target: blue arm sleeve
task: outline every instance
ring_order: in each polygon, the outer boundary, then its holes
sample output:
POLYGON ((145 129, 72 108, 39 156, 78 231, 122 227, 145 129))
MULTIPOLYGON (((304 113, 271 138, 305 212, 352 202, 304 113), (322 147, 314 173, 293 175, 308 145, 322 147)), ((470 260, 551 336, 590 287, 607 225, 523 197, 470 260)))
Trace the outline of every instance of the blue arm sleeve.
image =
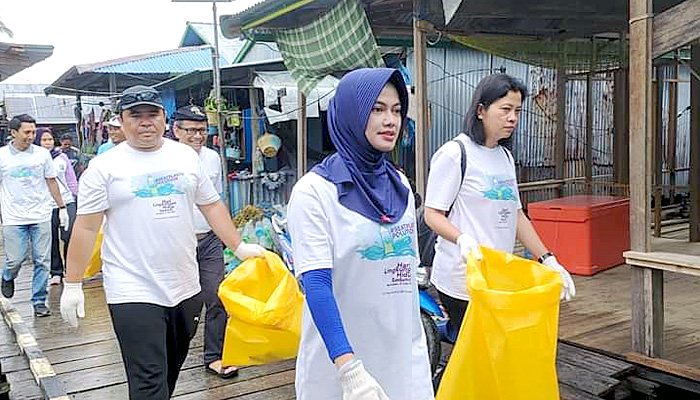
POLYGON ((345 333, 337 304, 333 294, 331 269, 322 269, 304 272, 301 276, 301 281, 305 291, 307 303, 316 326, 324 342, 331 361, 341 355, 353 352, 345 333))

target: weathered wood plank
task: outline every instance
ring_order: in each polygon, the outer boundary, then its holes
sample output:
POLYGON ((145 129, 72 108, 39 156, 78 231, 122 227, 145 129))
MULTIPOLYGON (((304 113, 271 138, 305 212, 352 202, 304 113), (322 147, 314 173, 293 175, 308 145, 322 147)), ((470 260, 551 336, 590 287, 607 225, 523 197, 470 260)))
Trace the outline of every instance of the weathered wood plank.
POLYGON ((616 378, 620 378, 634 372, 634 366, 629 363, 609 357, 584 349, 564 343, 559 342, 557 360, 563 362, 573 365, 580 368, 606 376, 616 378))
POLYGON ((601 397, 595 396, 585 392, 579 390, 565 384, 559 383, 560 395, 560 400, 603 400, 601 397))
POLYGON ((657 58, 668 52, 694 41, 700 38, 700 0, 685 0, 677 5, 653 17, 653 36, 652 57, 657 58))
MULTIPOLYGON (((690 104, 691 108, 690 127, 690 162, 689 179, 688 184, 693 188, 698 188, 700 184, 700 82, 696 79, 691 78, 691 89, 690 104)), ((698 190, 690 190, 690 242, 700 242, 700 194, 698 190)), ((696 71, 700 70, 700 44, 694 42, 691 46, 691 67, 696 71)), ((698 0, 694 0, 693 3, 700 3, 698 0)), ((696 22, 700 23, 700 19, 696 22)))
POLYGON ((596 396, 602 397, 613 391, 620 385, 620 381, 616 379, 585 369, 573 365, 562 361, 558 361, 557 365, 559 382, 596 396))

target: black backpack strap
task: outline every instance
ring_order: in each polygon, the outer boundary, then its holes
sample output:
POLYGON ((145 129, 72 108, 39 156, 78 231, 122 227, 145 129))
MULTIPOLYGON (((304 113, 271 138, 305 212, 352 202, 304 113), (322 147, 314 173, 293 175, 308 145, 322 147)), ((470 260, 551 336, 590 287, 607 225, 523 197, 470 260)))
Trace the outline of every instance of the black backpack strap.
POLYGON ((461 176, 460 183, 457 194, 452 204, 448 210, 446 216, 449 216, 455 204, 465 177, 466 170, 467 164, 467 160, 466 149, 464 144, 461 140, 455 139, 453 141, 457 142, 460 148, 461 158, 460 166, 461 168, 461 176))

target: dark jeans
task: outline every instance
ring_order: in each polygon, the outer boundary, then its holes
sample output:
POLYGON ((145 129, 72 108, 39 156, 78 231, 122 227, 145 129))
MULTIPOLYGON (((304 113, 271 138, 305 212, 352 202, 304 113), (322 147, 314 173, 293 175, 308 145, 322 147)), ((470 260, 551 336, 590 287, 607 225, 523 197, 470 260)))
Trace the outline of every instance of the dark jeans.
POLYGON ((120 347, 126 371, 129 390, 129 399, 134 400, 167 400, 172 396, 179 373, 187 355, 190 343, 196 332, 202 307, 202 303, 199 293, 173 307, 165 307, 147 303, 110 304, 109 308, 114 328, 120 347))
POLYGON ((64 241, 64 256, 67 256, 68 245, 70 237, 76 217, 76 202, 66 204, 66 208, 69 216, 69 225, 67 231, 60 227, 59 214, 59 209, 54 207, 51 222, 51 234, 52 238, 51 245, 51 267, 50 272, 51 276, 64 276, 64 266, 65 264, 61 256, 59 246, 59 239, 64 241))
POLYGON ((461 300, 457 299, 438 291, 439 296, 442 304, 447 312, 450 319, 450 323, 453 327, 457 329, 461 329, 463 319, 465 315, 468 304, 468 301, 461 300))
POLYGON ((203 360, 205 365, 221 359, 227 316, 223 305, 218 297, 218 288, 224 277, 224 270, 223 251, 221 242, 215 234, 210 231, 202 238, 198 240, 197 253, 202 300, 206 306, 204 334, 204 349, 203 360))

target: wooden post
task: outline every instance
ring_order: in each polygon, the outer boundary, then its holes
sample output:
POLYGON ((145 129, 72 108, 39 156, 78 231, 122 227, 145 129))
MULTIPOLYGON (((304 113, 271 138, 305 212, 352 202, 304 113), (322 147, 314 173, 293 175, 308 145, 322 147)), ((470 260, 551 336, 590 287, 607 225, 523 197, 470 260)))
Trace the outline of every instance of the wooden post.
MULTIPOLYGON (((689 185, 691 189, 690 192, 690 242, 696 242, 700 241, 700 189, 700 153, 700 82, 691 73, 691 102, 690 160, 689 185)), ((700 43, 696 42, 691 45, 691 67, 696 71, 700 71, 700 43)))
POLYGON ((307 171, 307 157, 308 129, 306 108, 307 104, 306 97, 299 86, 297 90, 298 95, 297 142, 297 180, 301 178, 307 171))
MULTIPOLYGON (((650 220, 651 158, 651 145, 652 141, 651 120, 652 116, 651 101, 651 91, 652 65, 651 61, 653 0, 629 0, 630 20, 630 68, 629 75, 630 105, 629 109, 630 127, 630 226, 631 250, 645 252, 651 251, 651 244, 649 232, 650 220)), ((663 337, 663 276, 661 271, 638 267, 632 267, 632 350, 651 356, 658 356, 662 355, 663 337)))
POLYGON ((652 88, 652 107, 653 111, 652 120, 652 131, 654 136, 653 145, 653 154, 652 163, 654 174, 652 183, 654 206, 653 212, 654 216, 654 236, 661 237, 661 208, 662 192, 660 189, 663 182, 662 170, 663 158, 662 154, 663 144, 662 140, 663 130, 663 120, 662 116, 663 102, 663 68, 660 66, 656 66, 655 71, 656 78, 652 88))
MULTIPOLYGON (((249 88, 249 100, 251 111, 251 147, 252 155, 251 153, 252 173, 255 174, 261 169, 262 158, 256 156, 257 152, 257 142, 260 135, 259 120, 259 116, 257 111, 258 101, 258 88, 249 88)), ((221 130, 219 135, 220 139, 220 146, 225 146, 224 138, 225 136, 223 130, 223 124, 219 123, 221 130)), ((219 121, 221 121, 221 116, 219 116, 219 121)))
MULTIPOLYGON (((565 176, 565 169, 566 133, 566 120, 567 116, 566 109, 566 67, 564 62, 560 60, 557 66, 557 70, 556 83, 557 87, 556 91, 557 99, 556 107, 557 113, 556 129, 554 141, 554 152, 555 174, 555 179, 562 180, 565 176)), ((563 185, 559 187, 559 198, 563 193, 563 185)))
POLYGON ((667 143, 667 163, 669 171, 669 183, 670 185, 669 196, 672 202, 675 195, 676 176, 675 172, 676 166, 676 138, 678 110, 678 82, 674 81, 678 78, 678 67, 677 63, 674 63, 671 72, 671 80, 669 83, 669 101, 667 143))
POLYGON ((596 43, 594 38, 591 39, 592 51, 590 69, 586 76, 587 89, 586 90, 586 131, 585 154, 585 176, 588 188, 590 188, 592 184, 593 168, 593 150, 594 132, 593 125, 594 121, 593 98, 593 80, 596 61, 596 43))
POLYGON ((627 80, 628 68, 621 68, 615 72, 614 77, 614 132, 613 141, 614 163, 614 177, 616 183, 629 184, 629 155, 628 146, 629 142, 628 117, 628 95, 627 80))
POLYGON ((422 8, 422 4, 421 0, 413 0, 414 19, 413 24, 414 69, 416 112, 415 162, 416 184, 416 191, 425 199, 425 191, 427 175, 427 156, 428 112, 427 80, 426 75, 426 50, 425 22, 420 20, 422 8))

